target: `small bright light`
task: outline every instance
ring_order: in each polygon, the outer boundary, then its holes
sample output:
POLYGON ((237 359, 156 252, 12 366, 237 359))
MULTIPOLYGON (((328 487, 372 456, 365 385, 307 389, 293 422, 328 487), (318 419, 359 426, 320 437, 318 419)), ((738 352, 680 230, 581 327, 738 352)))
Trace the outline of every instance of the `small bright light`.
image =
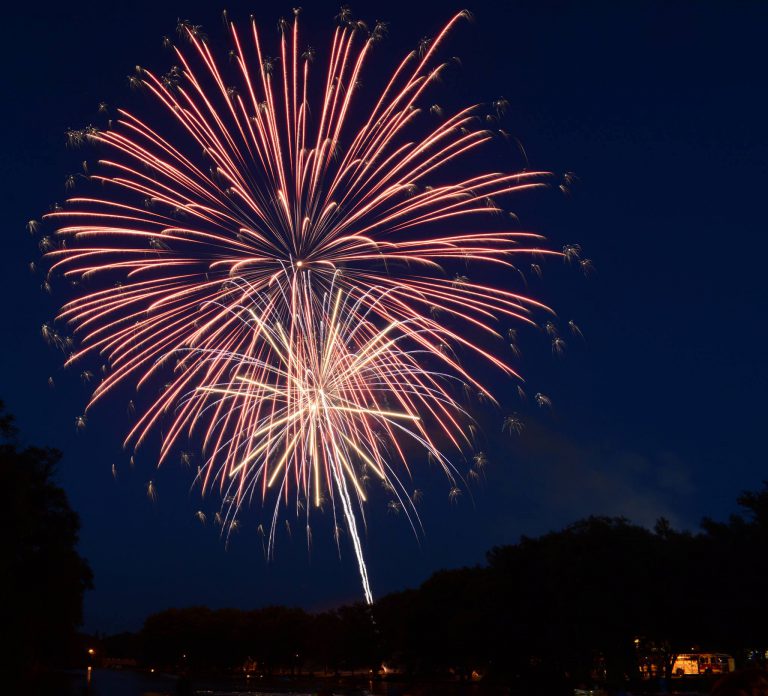
POLYGON ((87 652, 88 652, 89 655, 93 655, 95 654, 95 650, 93 648, 89 648, 87 652))
POLYGON ((303 266, 303 261, 300 260, 296 262, 296 266, 300 268, 303 266))

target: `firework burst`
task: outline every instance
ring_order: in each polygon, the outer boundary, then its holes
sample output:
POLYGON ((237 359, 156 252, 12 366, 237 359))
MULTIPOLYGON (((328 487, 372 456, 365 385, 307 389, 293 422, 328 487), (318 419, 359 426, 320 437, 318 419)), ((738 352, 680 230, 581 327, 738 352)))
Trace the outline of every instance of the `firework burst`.
MULTIPOLYGON (((516 378, 515 368, 487 347, 490 339, 501 343, 506 321, 534 324, 533 312, 549 309, 532 298, 448 272, 448 267, 481 264, 516 273, 515 256, 552 254, 538 234, 504 228, 499 199, 550 184, 547 172, 482 172, 456 178, 479 149, 493 144, 498 135, 485 128, 481 106, 470 106, 452 114, 424 103, 428 90, 451 66, 437 58, 448 34, 465 15, 461 13, 401 61, 371 104, 355 104, 363 68, 384 30, 341 17, 324 64, 300 42, 298 17, 280 23, 279 55, 268 56, 254 20, 243 29, 226 20, 233 47, 226 62, 217 60, 199 26, 179 22, 183 48, 171 45, 176 65, 163 75, 138 67, 129 82, 145 91, 155 106, 151 119, 118 108, 106 130, 90 127, 68 133, 71 144, 92 143, 101 150, 99 164, 77 176, 100 185, 96 194, 75 196, 45 217, 58 228, 44 248, 51 272, 77 285, 76 296, 64 305, 57 319, 69 325, 79 341, 66 364, 97 354, 105 365, 88 408, 126 384, 145 394, 125 444, 135 448, 163 421, 162 463, 183 437, 199 437, 206 459, 198 474, 203 490, 218 486, 229 508, 222 524, 231 526, 241 502, 276 489, 275 521, 281 504, 293 495, 298 506, 320 505, 327 497, 344 518, 359 562, 367 599, 371 598, 352 500, 365 501, 365 476, 378 476, 396 492, 398 509, 414 510, 395 470, 408 470, 401 439, 416 441, 450 475, 452 499, 459 495, 454 469, 435 443, 430 427, 459 451, 467 445, 466 414, 453 394, 452 380, 492 401, 491 393, 460 363, 459 352, 469 354, 516 378), (148 386, 162 379, 166 383, 159 395, 148 386)), ((579 249, 570 246, 566 257, 578 259, 579 249)))
MULTIPOLYGON (((200 401, 204 409, 237 412, 248 436, 239 440, 238 462, 231 466, 231 442, 220 445, 227 453, 217 473, 229 481, 224 498, 229 501, 225 524, 234 520, 243 501, 275 491, 275 505, 267 552, 272 551, 280 507, 292 499, 297 511, 305 510, 308 528, 311 508, 322 506, 327 493, 335 521, 340 510, 355 552, 367 601, 372 600, 352 496, 356 498, 361 516, 367 480, 375 476, 396 496, 389 504, 405 511, 416 532, 416 510, 397 472, 408 469, 406 454, 398 442, 404 438, 413 441, 441 465, 455 488, 457 472, 433 441, 437 429, 460 447, 466 413, 455 401, 448 386, 450 376, 425 369, 420 353, 424 351, 405 347, 411 336, 397 320, 381 329, 370 318, 376 316, 376 302, 363 292, 356 300, 333 288, 322 298, 310 298, 289 316, 289 325, 265 323, 261 306, 245 307, 238 314, 252 333, 255 341, 269 347, 267 359, 219 351, 205 351, 210 362, 231 365, 231 376, 218 385, 200 387, 188 398, 200 401)), ((215 451, 208 460, 211 467, 219 460, 215 451)))

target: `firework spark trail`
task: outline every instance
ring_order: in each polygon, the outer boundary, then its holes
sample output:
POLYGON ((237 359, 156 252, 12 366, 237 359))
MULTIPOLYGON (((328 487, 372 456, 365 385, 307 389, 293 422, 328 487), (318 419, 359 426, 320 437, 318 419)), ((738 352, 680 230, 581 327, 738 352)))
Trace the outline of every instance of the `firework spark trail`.
MULTIPOLYGON (((333 288, 318 305, 300 305, 290 317, 291 327, 265 324, 261 306, 245 308, 238 314, 257 338, 271 347, 269 362, 240 354, 204 351, 206 360, 230 365, 234 376, 218 385, 198 387, 187 399, 202 399, 210 409, 223 405, 226 413, 239 410, 253 424, 246 440, 240 442, 236 466, 223 465, 221 475, 231 479, 225 497, 231 501, 225 521, 234 519, 240 506, 257 489, 279 488, 269 543, 271 553, 280 504, 287 504, 290 485, 295 486, 297 511, 303 507, 310 525, 310 499, 319 507, 326 489, 330 497, 335 522, 337 501, 351 538, 367 601, 372 599, 352 497, 356 496, 361 517, 366 496, 364 485, 370 471, 395 494, 416 532, 417 516, 386 445, 398 436, 409 438, 428 451, 454 483, 458 473, 438 448, 426 420, 448 435, 461 432, 461 423, 469 417, 450 394, 450 376, 426 370, 420 360, 420 351, 403 347, 409 337, 397 321, 380 330, 371 319, 375 311, 365 293, 354 300, 333 288), (394 397, 395 405, 387 404, 387 397, 394 397)), ((404 451, 398 447, 395 455, 402 467, 408 468, 404 451)))
MULTIPOLYGON (((124 444, 137 448, 161 421, 165 422, 159 464, 183 437, 199 434, 208 460, 200 481, 204 492, 216 483, 238 502, 271 489, 275 457, 281 457, 283 499, 295 488, 321 502, 323 489, 337 490, 370 596, 347 488, 348 470, 328 462, 364 461, 388 477, 392 474, 377 442, 383 437, 407 471, 400 423, 379 413, 346 412, 343 424, 338 409, 326 409, 328 432, 346 433, 336 444, 301 421, 310 412, 295 406, 298 358, 313 358, 316 375, 339 359, 334 342, 344 344, 348 361, 373 349, 373 364, 350 372, 358 397, 377 403, 376 391, 388 391, 404 414, 424 413, 458 449, 467 443, 458 406, 437 375, 447 373, 490 399, 490 394, 459 361, 453 347, 466 350, 516 379, 516 369, 485 347, 485 338, 502 338, 497 324, 503 320, 535 324, 533 313, 552 311, 536 300, 492 285, 449 278, 442 265, 460 261, 514 269, 515 256, 562 253, 542 248, 542 236, 500 228, 497 199, 550 184, 548 172, 481 173, 433 186, 427 183, 438 173, 443 179, 496 136, 478 125, 481 107, 469 107, 418 133, 421 98, 451 63, 436 61, 448 33, 465 15, 455 15, 426 48, 406 55, 361 123, 350 118, 359 80, 381 28, 367 34, 361 22, 347 22, 335 29, 324 75, 316 76, 312 52, 299 49, 298 18, 281 24, 280 59, 267 57, 255 21, 244 31, 227 22, 233 46, 228 67, 218 63, 199 28, 183 22, 178 27, 189 48, 172 47, 178 65, 162 76, 140 68, 130 81, 144 87, 160 114, 146 119, 121 109, 108 130, 73 131, 72 139, 97 144, 102 153, 97 172, 88 177, 102 187, 99 195, 73 197, 46 217, 57 225, 58 247, 47 252, 51 275, 61 275, 82 289, 58 314, 81 342, 66 364, 97 353, 110 367, 90 397, 89 408, 125 383, 144 389, 164 374, 166 387, 141 411, 124 444), (379 352, 370 346, 377 325, 392 333, 379 352), (273 380, 295 381, 278 408, 273 380), (328 310, 331 296, 336 303, 325 327, 315 319, 328 310), (363 415, 381 421, 379 434, 363 415), (308 459, 290 454, 310 448, 308 459), (424 366, 431 362, 442 366, 436 373, 424 366), (231 369, 234 355, 244 369, 231 369)), ((419 419, 409 432, 450 470, 419 419)))

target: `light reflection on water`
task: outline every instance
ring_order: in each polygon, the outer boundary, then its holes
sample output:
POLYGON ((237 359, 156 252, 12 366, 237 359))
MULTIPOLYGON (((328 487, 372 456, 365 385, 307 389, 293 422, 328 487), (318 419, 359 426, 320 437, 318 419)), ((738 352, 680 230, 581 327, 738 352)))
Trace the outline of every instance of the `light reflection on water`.
MULTIPOLYGON (((336 685, 330 686, 310 682, 300 687, 287 683, 283 689, 270 683, 270 688, 257 689, 243 680, 237 685, 232 681, 199 680, 194 683, 193 696, 507 696, 511 693, 509 688, 488 686, 477 684, 402 684, 382 682, 371 682, 368 688, 336 685)), ((173 675, 156 674, 128 671, 94 670, 89 687, 86 682, 86 675, 84 671, 73 675, 68 690, 59 688, 46 692, 46 696, 177 696, 177 678, 173 675)), ((555 696, 554 692, 534 690, 526 696, 555 696)), ((672 696, 704 696, 693 692, 677 693, 672 696)))
MULTIPOLYGON (((287 685, 283 691, 275 687, 262 690, 249 686, 234 686, 230 683, 200 680, 194 684, 194 696, 319 696, 404 696, 471 696, 490 695, 495 692, 480 689, 475 685, 446 685, 414 686, 378 682, 370 684, 370 688, 333 686, 330 691, 328 686, 319 686, 315 689, 310 683, 305 690, 292 689, 287 685)), ((106 670, 94 670, 88 685, 85 673, 74 675, 67 696, 176 696, 176 677, 172 675, 150 674, 142 672, 106 670)))

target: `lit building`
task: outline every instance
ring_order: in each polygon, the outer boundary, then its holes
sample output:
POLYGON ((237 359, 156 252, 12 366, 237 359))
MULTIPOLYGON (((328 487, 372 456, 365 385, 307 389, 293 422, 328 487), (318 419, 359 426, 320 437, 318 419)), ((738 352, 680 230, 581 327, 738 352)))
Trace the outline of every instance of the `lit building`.
POLYGON ((682 653, 677 656, 672 669, 672 676, 679 677, 690 675, 709 674, 717 674, 730 672, 735 669, 734 663, 734 659, 731 655, 720 653, 696 652, 682 653))

